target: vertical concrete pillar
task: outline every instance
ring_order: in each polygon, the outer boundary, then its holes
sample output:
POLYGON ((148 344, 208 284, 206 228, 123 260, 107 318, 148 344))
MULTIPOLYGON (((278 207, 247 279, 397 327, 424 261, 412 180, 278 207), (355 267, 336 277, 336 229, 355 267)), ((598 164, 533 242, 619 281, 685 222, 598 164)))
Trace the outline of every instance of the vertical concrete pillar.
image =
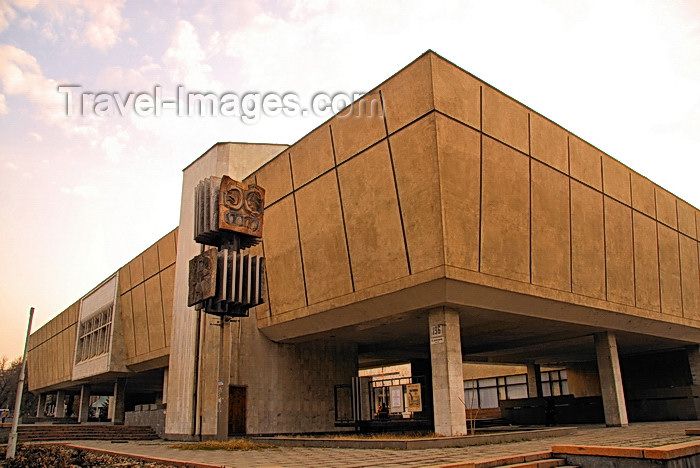
POLYGON ((46 400, 47 396, 44 392, 39 395, 39 399, 38 401, 36 417, 39 418, 43 418, 44 416, 44 411, 46 404, 46 400))
POLYGON ((220 327, 219 325, 220 339, 218 362, 217 397, 217 416, 216 439, 220 441, 226 441, 228 438, 229 393, 231 360, 231 328, 230 323, 222 320, 220 327))
POLYGON ((691 380, 691 388, 695 411, 695 418, 700 420, 700 345, 687 345, 686 350, 690 372, 691 380))
POLYGON ((447 436, 463 435, 467 433, 464 399, 464 391, 459 313, 454 310, 442 307, 429 311, 429 325, 433 396, 434 424, 436 433, 447 436))
POLYGON ((527 377, 528 393, 530 398, 543 398, 542 384, 541 373, 540 365, 536 364, 527 364, 527 377))
POLYGON ((112 424, 117 425, 123 425, 125 416, 125 398, 126 382, 126 378, 118 378, 114 384, 113 401, 114 411, 112 419, 112 424))
POLYGON ((167 405, 168 387, 168 383, 169 369, 165 367, 164 371, 163 380, 162 402, 163 405, 167 405))
POLYGON ((628 426, 628 420, 625 400, 620 368, 616 337, 613 332, 595 333, 595 343, 599 376, 606 424, 608 426, 628 426))
POLYGON ((58 390, 56 394, 56 407, 54 416, 57 418, 61 418, 65 417, 65 400, 66 392, 63 390, 58 390))
POLYGON ((89 385, 82 385, 81 388, 80 400, 78 416, 78 422, 80 423, 87 422, 88 418, 89 404, 91 394, 91 390, 89 385))

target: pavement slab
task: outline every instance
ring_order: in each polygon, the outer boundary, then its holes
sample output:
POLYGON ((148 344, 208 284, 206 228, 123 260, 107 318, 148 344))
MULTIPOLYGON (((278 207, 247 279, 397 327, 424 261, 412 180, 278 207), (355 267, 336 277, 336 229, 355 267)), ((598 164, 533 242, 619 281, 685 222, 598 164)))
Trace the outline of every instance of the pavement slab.
POLYGON ((316 466, 335 468, 396 467, 438 467, 442 465, 550 450, 553 445, 581 445, 650 448, 699 440, 697 436, 685 435, 685 429, 700 429, 700 421, 676 421, 668 422, 634 423, 622 428, 608 428, 602 425, 580 425, 577 432, 571 435, 535 440, 455 448, 411 450, 283 447, 251 451, 196 451, 175 449, 171 447, 174 443, 169 441, 133 441, 117 444, 106 441, 74 441, 72 445, 108 451, 126 455, 137 455, 185 462, 206 464, 231 468, 290 468, 316 466))

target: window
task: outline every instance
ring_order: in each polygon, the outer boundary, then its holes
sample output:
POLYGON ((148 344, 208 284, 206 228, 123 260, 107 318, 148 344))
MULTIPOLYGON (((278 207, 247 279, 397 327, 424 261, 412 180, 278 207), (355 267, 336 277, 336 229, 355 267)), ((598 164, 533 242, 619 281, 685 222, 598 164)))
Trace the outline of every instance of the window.
POLYGON ((545 371, 541 373, 542 381, 542 389, 544 397, 565 395, 569 394, 566 370, 559 370, 557 371, 545 371))
POLYGON ((500 401, 523 398, 528 398, 527 377, 526 373, 518 375, 470 380, 464 382, 465 404, 468 408, 472 409, 481 408, 497 408, 500 401))
POLYGON ((113 307, 110 305, 84 320, 80 324, 77 350, 76 357, 76 363, 78 363, 109 352, 110 346, 109 342, 111 333, 113 307))

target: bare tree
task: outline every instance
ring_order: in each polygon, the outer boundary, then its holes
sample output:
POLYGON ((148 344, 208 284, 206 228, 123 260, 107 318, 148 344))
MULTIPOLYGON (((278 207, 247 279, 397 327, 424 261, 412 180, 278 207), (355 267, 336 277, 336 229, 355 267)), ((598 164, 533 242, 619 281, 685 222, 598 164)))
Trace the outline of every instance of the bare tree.
MULTIPOLYGON (((0 408, 12 409, 14 407, 15 397, 21 369, 22 359, 20 357, 10 362, 5 355, 0 358, 0 408)), ((25 386, 22 399, 22 414, 27 415, 34 415, 36 412, 37 399, 34 395, 27 391, 25 386)), ((25 374, 25 380, 29 377, 25 374)))

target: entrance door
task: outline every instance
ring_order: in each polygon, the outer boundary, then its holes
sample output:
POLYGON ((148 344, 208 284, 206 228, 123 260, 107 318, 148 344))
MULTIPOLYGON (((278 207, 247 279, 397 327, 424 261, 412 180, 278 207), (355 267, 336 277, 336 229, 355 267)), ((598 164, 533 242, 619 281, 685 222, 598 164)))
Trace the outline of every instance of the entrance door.
POLYGON ((229 434, 245 434, 246 430, 246 387, 240 386, 230 386, 229 391, 228 430, 229 434))

